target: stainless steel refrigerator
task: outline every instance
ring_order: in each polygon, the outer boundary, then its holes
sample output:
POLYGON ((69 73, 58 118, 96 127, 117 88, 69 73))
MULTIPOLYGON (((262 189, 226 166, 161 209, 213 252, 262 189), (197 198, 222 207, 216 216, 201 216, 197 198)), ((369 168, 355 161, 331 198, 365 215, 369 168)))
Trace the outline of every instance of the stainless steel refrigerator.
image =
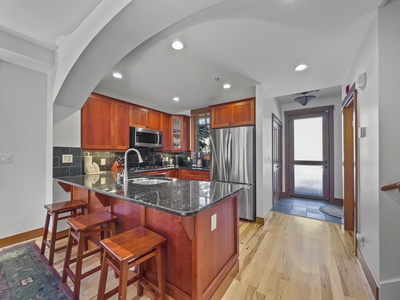
POLYGON ((245 185, 245 189, 240 192, 239 199, 239 214, 240 218, 255 221, 255 130, 254 126, 237 127, 216 129, 211 129, 211 149, 212 153, 211 168, 211 180, 223 182, 238 183, 245 185))

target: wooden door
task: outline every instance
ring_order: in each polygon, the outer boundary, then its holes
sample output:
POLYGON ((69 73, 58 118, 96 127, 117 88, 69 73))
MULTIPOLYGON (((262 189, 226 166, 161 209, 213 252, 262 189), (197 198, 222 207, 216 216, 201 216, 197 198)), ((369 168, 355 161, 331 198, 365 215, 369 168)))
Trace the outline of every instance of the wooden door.
POLYGON ((81 113, 81 145, 83 149, 111 149, 113 144, 112 133, 112 101, 103 96, 95 95, 91 95, 82 108, 81 113))
POLYGON ((280 199, 282 191, 282 123, 273 113, 272 120, 272 151, 273 173, 272 177, 273 179, 273 205, 280 199))
POLYGON ((229 104, 227 105, 221 105, 213 107, 212 108, 211 117, 212 115, 211 122, 212 128, 214 128, 229 127, 231 123, 231 117, 232 113, 231 112, 232 108, 229 104))
POLYGON ((255 124, 254 100, 254 99, 250 100, 243 101, 232 103, 232 113, 231 126, 239 126, 250 125, 255 124))
POLYGON ((147 128, 158 130, 161 130, 162 126, 161 125, 161 114, 160 112, 149 109, 147 115, 147 128))
POLYGON ((334 188, 333 179, 333 122, 333 106, 319 107, 285 112, 286 126, 286 169, 287 179, 286 183, 287 191, 290 196, 324 200, 333 200, 333 192, 334 188))
POLYGON ((124 150, 128 149, 129 143, 129 111, 130 105, 118 101, 114 101, 113 104, 112 123, 113 121, 112 130, 113 142, 112 149, 120 150, 124 150))
POLYGON ((129 122, 129 126, 134 127, 139 127, 146 128, 147 124, 147 116, 148 110, 145 108, 133 105, 130 106, 129 122))
MULTIPOLYGON (((344 199, 343 203, 344 215, 344 230, 354 231, 354 237, 358 231, 358 166, 356 129, 357 127, 357 91, 354 84, 342 102, 343 134, 343 183, 344 199)), ((355 238, 355 245, 357 245, 357 241, 355 238)))

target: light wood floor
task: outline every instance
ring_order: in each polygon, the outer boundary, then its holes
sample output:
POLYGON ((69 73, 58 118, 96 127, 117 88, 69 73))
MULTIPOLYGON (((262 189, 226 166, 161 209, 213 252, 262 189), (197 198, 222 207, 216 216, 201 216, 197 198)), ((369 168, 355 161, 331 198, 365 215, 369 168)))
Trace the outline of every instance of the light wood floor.
MULTIPOLYGON (((374 299, 360 265, 352 253, 353 243, 351 235, 343 230, 343 225, 273 212, 264 226, 249 222, 240 222, 240 270, 224 296, 224 300, 238 299, 295 300, 308 299, 312 300, 337 299, 350 299, 365 300, 374 299)), ((83 280, 80 294, 82 300, 96 299, 99 274, 97 273, 83 280)), ((56 254, 54 266, 60 274, 63 266, 63 260, 64 250, 56 254)), ((137 297, 135 289, 132 285, 129 289, 129 299, 150 299, 146 296, 137 297)), ((110 271, 108 278, 109 282, 107 287, 116 286, 117 281, 110 271)), ((99 259, 91 258, 85 262, 86 266, 95 265, 99 259)), ((68 281, 69 285, 73 288, 72 282, 68 281)), ((35 243, 40 244, 39 238, 35 243)))

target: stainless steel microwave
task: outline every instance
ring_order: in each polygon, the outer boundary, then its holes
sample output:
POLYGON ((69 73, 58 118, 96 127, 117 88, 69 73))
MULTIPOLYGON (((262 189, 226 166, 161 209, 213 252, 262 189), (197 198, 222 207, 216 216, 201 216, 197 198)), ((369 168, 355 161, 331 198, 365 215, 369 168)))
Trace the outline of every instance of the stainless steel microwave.
POLYGON ((162 131, 143 128, 134 127, 130 127, 129 136, 129 143, 130 148, 135 147, 160 148, 162 147, 162 131))

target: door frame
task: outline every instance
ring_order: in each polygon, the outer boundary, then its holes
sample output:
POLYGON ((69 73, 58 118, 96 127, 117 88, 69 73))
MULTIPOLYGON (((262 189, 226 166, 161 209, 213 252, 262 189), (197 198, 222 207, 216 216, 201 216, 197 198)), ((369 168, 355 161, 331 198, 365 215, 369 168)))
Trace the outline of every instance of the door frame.
MULTIPOLYGON (((354 236, 355 238, 358 231, 358 145, 357 130, 358 126, 357 115, 357 91, 354 83, 342 102, 343 138, 343 191, 344 225, 344 229, 350 231, 354 231, 354 236)), ((355 239, 356 250, 357 248, 357 240, 355 239)))
POLYGON ((278 179, 280 183, 279 191, 278 191, 280 195, 279 198, 282 196, 283 174, 282 170, 283 168, 283 141, 282 137, 283 129, 283 124, 279 118, 273 113, 272 114, 272 126, 271 130, 272 136, 272 205, 275 205, 275 171, 274 173, 275 152, 274 150, 276 146, 275 144, 274 135, 274 125, 276 122, 281 129, 281 134, 279 140, 280 145, 278 145, 280 161, 281 165, 281 170, 279 173, 279 178, 278 179))
MULTIPOLYGON (((292 116, 309 114, 316 113, 327 112, 328 134, 328 151, 329 155, 328 162, 329 166, 328 179, 329 188, 328 193, 328 202, 334 202, 334 105, 330 105, 328 106, 323 106, 305 109, 293 110, 285 112, 285 180, 286 194, 291 195, 292 193, 289 189, 291 180, 289 158, 290 158, 289 151, 289 117, 292 116)), ((307 198, 319 200, 321 197, 306 196, 307 198)))

